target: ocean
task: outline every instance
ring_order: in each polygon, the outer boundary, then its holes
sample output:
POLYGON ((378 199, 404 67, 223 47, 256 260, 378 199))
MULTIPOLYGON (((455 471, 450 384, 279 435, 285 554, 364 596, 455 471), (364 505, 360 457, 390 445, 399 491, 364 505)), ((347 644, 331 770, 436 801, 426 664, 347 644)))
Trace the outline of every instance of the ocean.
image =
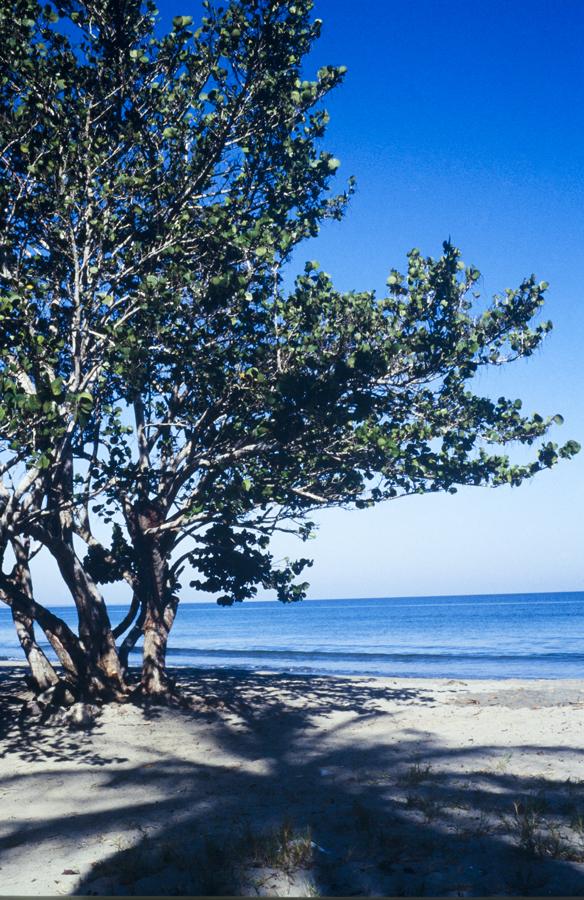
MULTIPOLYGON (((220 667, 293 672, 413 677, 486 678, 544 678, 563 679, 584 677, 584 592, 310 600, 294 604, 249 601, 224 609, 213 603, 182 603, 171 635, 167 662, 174 666, 220 667)), ((22 659, 22 653, 15 637, 8 607, 0 607, 0 659, 22 659)), ((73 607, 55 607, 55 611, 75 627, 76 615, 73 607)), ((112 622, 121 621, 126 606, 111 606, 112 622)), ((139 650, 135 651, 130 661, 139 664, 139 650)))

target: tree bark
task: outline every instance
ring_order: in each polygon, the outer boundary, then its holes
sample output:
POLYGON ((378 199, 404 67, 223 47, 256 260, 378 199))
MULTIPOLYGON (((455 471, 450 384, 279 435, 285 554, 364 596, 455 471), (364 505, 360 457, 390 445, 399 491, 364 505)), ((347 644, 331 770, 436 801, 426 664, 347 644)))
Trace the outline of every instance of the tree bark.
POLYGON ((143 634, 146 611, 146 604, 142 602, 140 605, 140 612, 138 617, 122 643, 118 651, 121 665, 126 676, 128 669, 129 654, 143 634))
POLYGON ((91 659, 82 643, 65 622, 26 594, 10 577, 0 574, 0 599, 12 608, 13 619, 34 621, 41 627, 64 669, 66 679, 79 699, 122 700, 127 696, 127 688, 124 680, 110 679, 91 659))
POLYGON ((111 624, 104 600, 95 582, 84 568, 75 551, 73 540, 73 528, 71 506, 74 497, 73 482, 73 458, 71 447, 64 447, 60 462, 54 473, 47 499, 47 507, 51 514, 45 532, 39 538, 53 556, 77 609, 79 642, 85 662, 79 673, 79 689, 83 696, 89 699, 122 699, 128 692, 117 651, 111 624))
POLYGON ((178 598, 172 597, 166 605, 161 609, 159 604, 153 601, 148 603, 144 623, 144 641, 141 686, 143 693, 149 696, 160 696, 168 694, 170 687, 166 667, 166 657, 168 638, 175 617, 178 598))
POLYGON ((133 623, 140 609, 140 605, 139 598, 135 592, 132 597, 130 608, 123 619, 112 631, 113 637, 116 639, 120 637, 133 623))
POLYGON ((168 681, 166 671, 166 654, 168 638, 168 634, 161 617, 153 604, 150 604, 147 611, 144 626, 144 638, 141 685, 142 692, 149 696, 159 696, 168 693, 168 681))
POLYGON ((23 613, 17 605, 13 604, 10 609, 18 638, 30 668, 30 673, 31 686, 35 693, 42 693, 59 682, 59 678, 53 666, 35 640, 34 627, 32 618, 23 613))
MULTIPOLYGON (((53 666, 36 642, 34 630, 34 621, 32 615, 24 610, 21 604, 17 602, 11 605, 11 612, 18 639, 24 652, 30 668, 30 678, 31 686, 35 692, 41 693, 59 682, 59 678, 53 666)), ((29 604, 32 599, 32 581, 29 560, 29 545, 28 541, 15 538, 11 541, 16 561, 11 577, 23 597, 28 598, 29 604)))
POLYGON ((84 693, 91 697, 120 699, 127 694, 127 687, 115 642, 109 617, 102 597, 96 585, 85 571, 72 546, 64 541, 51 541, 49 548, 57 562, 59 569, 77 607, 79 626, 79 636, 86 658, 86 666, 81 687, 84 693))
POLYGON ((85 668, 85 659, 83 651, 78 639, 65 622, 38 603, 11 578, 0 573, 0 599, 12 608, 13 616, 33 620, 39 624, 56 654, 68 677, 75 684, 82 678, 85 668))
POLYGON ((161 697, 169 693, 169 684, 166 669, 166 653, 169 633, 175 618, 178 598, 172 595, 169 582, 168 551, 164 540, 154 530, 163 520, 163 512, 159 506, 145 499, 136 503, 128 524, 136 552, 139 591, 143 609, 143 622, 142 629, 144 637, 141 684, 142 694, 152 697, 161 697))
POLYGON ((34 621, 38 623, 56 654, 70 682, 76 685, 85 665, 83 653, 78 638, 69 628, 65 622, 34 600, 29 562, 29 548, 27 540, 15 537, 10 541, 17 561, 10 576, 0 572, 0 599, 10 606, 18 637, 31 668, 31 678, 42 690, 59 680, 54 668, 38 646, 34 634, 34 621))

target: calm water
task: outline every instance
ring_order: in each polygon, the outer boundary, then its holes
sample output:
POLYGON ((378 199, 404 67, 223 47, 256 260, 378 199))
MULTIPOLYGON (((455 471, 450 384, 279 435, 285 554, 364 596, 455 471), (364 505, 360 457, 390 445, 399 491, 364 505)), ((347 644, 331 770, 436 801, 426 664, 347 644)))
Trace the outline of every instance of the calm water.
MULTIPOLYGON (((584 592, 566 593, 403 598, 366 598, 347 600, 313 600, 287 606, 274 602, 250 602, 223 609, 212 603, 181 605, 172 634, 168 659, 170 664, 289 671, 419 677, 496 678, 584 678, 584 592)), ((21 653, 13 633, 9 609, 0 608, 0 658, 21 659, 21 653)), ((54 609, 75 626, 76 617, 73 608, 54 609)), ((126 607, 112 607, 113 622, 120 621, 126 607)))

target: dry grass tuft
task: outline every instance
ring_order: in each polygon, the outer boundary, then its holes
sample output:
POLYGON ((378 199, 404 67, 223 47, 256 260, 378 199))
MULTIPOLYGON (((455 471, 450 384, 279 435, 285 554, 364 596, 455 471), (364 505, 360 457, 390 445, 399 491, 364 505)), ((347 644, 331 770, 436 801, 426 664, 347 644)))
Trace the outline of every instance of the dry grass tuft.
POLYGON ((429 764, 424 764, 416 762, 408 768, 408 769, 398 780, 398 784, 409 786, 415 786, 429 779, 432 774, 432 766, 429 764))

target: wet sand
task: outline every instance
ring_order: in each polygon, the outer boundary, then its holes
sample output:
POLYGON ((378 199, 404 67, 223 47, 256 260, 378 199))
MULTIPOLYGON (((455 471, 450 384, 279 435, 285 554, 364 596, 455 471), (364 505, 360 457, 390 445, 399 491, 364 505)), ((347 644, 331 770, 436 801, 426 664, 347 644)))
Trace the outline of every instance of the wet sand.
POLYGON ((584 681, 468 681, 322 676, 188 669, 174 670, 189 708, 104 707, 91 726, 82 729, 20 715, 26 695, 19 666, 0 667, 0 895, 100 894, 105 895, 186 895, 397 896, 584 895, 584 681))

